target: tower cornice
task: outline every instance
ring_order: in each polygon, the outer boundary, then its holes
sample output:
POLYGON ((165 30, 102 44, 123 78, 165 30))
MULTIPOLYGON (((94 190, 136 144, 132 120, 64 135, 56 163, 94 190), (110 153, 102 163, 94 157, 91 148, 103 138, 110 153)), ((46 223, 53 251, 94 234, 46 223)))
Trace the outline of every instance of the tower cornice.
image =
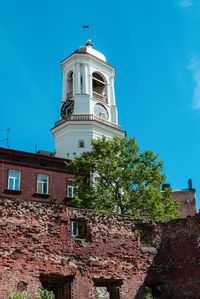
POLYGON ((72 115, 56 122, 54 128, 51 129, 52 133, 58 126, 65 126, 69 124, 74 124, 76 123, 81 125, 85 124, 89 122, 96 122, 107 126, 111 128, 122 132, 122 130, 121 126, 116 124, 109 121, 107 121, 94 115, 86 114, 84 115, 72 115))
POLYGON ((96 63, 102 65, 102 64, 108 68, 110 70, 112 69, 114 72, 114 76, 115 74, 115 67, 107 63, 107 62, 100 59, 88 53, 86 54, 85 52, 84 54, 76 53, 76 51, 69 56, 60 62, 61 64, 62 70, 66 64, 70 62, 70 60, 76 59, 77 61, 83 59, 88 59, 86 60, 90 61, 90 59, 94 61, 96 61, 96 63))

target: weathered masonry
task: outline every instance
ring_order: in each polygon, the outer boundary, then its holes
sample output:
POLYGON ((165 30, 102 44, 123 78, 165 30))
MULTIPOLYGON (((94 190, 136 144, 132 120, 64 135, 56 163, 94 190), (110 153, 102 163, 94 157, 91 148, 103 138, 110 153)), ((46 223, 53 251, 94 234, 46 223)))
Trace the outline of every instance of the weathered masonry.
POLYGON ((46 288, 53 291, 58 299, 95 299, 98 291, 103 298, 118 299, 143 298, 146 291, 150 290, 155 298, 200 298, 200 215, 163 223, 141 219, 130 218, 84 210, 69 208, 64 205, 5 198, 0 199, 0 297, 6 298, 6 289, 16 289, 20 291, 25 291, 33 296, 40 284, 46 288))

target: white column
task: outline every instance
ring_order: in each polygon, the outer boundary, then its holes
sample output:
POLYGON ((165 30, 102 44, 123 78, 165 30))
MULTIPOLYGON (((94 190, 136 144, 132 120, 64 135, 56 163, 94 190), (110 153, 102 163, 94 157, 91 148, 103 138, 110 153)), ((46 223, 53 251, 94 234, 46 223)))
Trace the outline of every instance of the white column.
POLYGON ((80 79, 81 81, 80 76, 81 76, 80 71, 80 64, 76 64, 75 73, 75 80, 76 82, 75 87, 76 85, 75 89, 76 87, 75 94, 80 94, 80 82, 81 84, 80 79))
POLYGON ((111 96, 111 103, 112 105, 116 105, 115 101, 115 97, 114 82, 114 77, 110 77, 110 82, 111 96))
POLYGON ((83 64, 83 79, 82 77, 83 81, 83 94, 88 94, 88 66, 87 64, 83 64))
POLYGON ((62 101, 63 103, 66 99, 67 86, 67 82, 65 81, 67 81, 65 73, 63 71, 63 84, 62 97, 62 101))
POLYGON ((107 81, 106 88, 106 93, 108 104, 109 105, 111 106, 113 102, 112 99, 112 91, 110 81, 107 81))
POLYGON ((88 67, 88 93, 92 98, 92 71, 90 65, 88 67))

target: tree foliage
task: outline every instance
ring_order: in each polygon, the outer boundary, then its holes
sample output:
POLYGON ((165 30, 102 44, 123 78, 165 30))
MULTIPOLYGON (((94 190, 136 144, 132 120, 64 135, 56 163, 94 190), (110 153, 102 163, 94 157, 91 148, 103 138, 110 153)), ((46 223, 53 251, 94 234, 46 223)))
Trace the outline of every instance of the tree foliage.
POLYGON ((178 202, 170 200, 170 191, 168 188, 165 192, 161 192, 161 187, 166 178, 163 172, 163 162, 158 160, 158 155, 156 155, 150 150, 141 151, 134 138, 130 139, 115 137, 110 141, 104 137, 101 139, 91 140, 92 148, 91 152, 84 152, 79 156, 75 156, 73 160, 67 165, 68 169, 75 173, 78 186, 78 193, 74 199, 68 203, 71 206, 82 208, 89 208, 102 211, 113 212, 139 217, 147 217, 160 220, 171 219, 181 216, 177 209, 179 206, 178 202), (87 182, 90 177, 90 184, 87 182))
MULTIPOLYGON (((25 292, 22 292, 14 290, 8 290, 7 293, 8 299, 31 299, 32 297, 25 292)), ((37 294, 35 294, 34 298, 41 299, 55 299, 55 296, 52 291, 49 291, 45 289, 42 287, 41 286, 38 290, 37 294)))

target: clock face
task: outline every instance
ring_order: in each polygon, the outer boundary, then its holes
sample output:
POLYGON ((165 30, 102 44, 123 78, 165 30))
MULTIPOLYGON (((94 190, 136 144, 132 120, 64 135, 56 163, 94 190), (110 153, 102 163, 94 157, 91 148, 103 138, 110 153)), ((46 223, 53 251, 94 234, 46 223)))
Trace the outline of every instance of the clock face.
POLYGON ((94 110, 95 115, 106 120, 108 120, 108 116, 109 117, 107 109, 101 104, 99 104, 99 103, 95 105, 94 110))
POLYGON ((68 116, 72 114, 74 110, 74 101, 72 100, 66 100, 68 101, 64 102, 61 108, 61 113, 60 111, 61 115, 61 118, 65 118, 63 117, 68 116))

